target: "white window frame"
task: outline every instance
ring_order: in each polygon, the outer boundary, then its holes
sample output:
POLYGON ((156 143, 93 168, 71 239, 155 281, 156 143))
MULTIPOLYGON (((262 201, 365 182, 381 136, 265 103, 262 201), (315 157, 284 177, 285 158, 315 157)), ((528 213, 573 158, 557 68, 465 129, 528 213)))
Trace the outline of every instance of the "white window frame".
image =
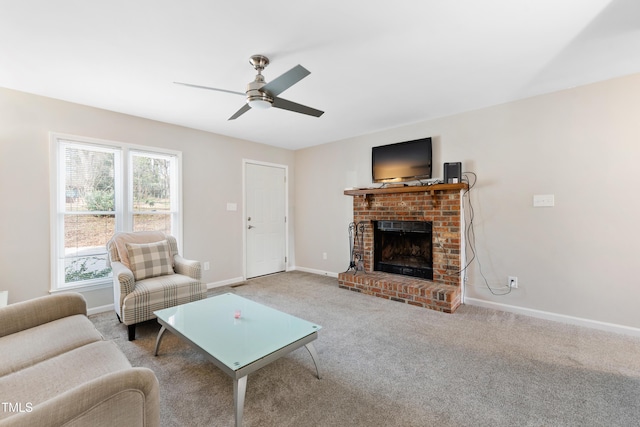
MULTIPOLYGON (((155 149, 151 151, 148 147, 143 149, 137 148, 132 148, 128 150, 128 202, 127 219, 128 229, 132 229, 134 215, 139 214, 146 215, 163 214, 172 213, 172 219, 171 230, 179 229, 181 234, 181 217, 182 206, 180 197, 182 193, 180 185, 181 180, 178 173, 171 176, 170 184, 170 188, 179 190, 170 193, 171 206, 175 207, 179 210, 163 211, 155 213, 147 211, 134 211, 133 188, 133 157, 137 155, 175 162, 176 170, 180 171, 179 165, 180 161, 178 155, 166 153, 166 149, 162 151, 155 149)), ((181 253, 181 240, 176 236, 181 253)))
POLYGON ((51 253, 51 280, 50 293, 74 290, 90 290, 114 286, 112 277, 75 282, 71 284, 64 284, 64 234, 65 192, 63 175, 65 170, 64 158, 61 154, 62 146, 72 144, 99 151, 103 150, 117 153, 114 160, 115 174, 115 187, 122 189, 115 192, 115 211, 116 231, 131 231, 133 226, 133 182, 133 155, 136 154, 164 159, 172 158, 175 163, 175 174, 171 178, 171 203, 178 211, 172 210, 172 234, 177 240, 179 252, 182 253, 183 211, 182 194, 182 152, 174 150, 138 145, 60 133, 50 132, 50 231, 51 253))

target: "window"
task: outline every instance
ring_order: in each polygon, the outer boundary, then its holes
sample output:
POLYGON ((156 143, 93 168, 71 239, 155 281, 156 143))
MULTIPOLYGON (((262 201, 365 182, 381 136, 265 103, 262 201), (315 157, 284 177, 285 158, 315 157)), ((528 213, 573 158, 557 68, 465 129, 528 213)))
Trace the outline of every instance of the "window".
POLYGON ((143 231, 160 230, 170 234, 176 227, 174 223, 177 217, 177 191, 172 190, 176 187, 175 178, 175 158, 170 156, 139 152, 132 152, 130 157, 132 163, 130 168, 132 172, 131 189, 133 212, 133 231, 143 231))
POLYGON ((99 285, 111 284, 111 272, 107 264, 106 244, 116 231, 130 231, 159 230, 176 236, 179 243, 181 229, 179 171, 181 157, 179 152, 170 151, 57 134, 53 134, 51 140, 52 197, 56 197, 52 204, 52 291, 99 285))

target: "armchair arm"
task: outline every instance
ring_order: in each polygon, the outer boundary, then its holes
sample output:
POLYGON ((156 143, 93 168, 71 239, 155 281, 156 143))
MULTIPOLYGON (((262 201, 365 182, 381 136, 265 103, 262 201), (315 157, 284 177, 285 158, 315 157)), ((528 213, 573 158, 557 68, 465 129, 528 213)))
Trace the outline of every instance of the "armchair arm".
POLYGON ((114 291, 119 290, 118 294, 127 295, 133 291, 135 287, 135 279, 133 273, 130 269, 120 262, 116 261, 112 261, 111 264, 112 271, 114 284, 114 291))
POLYGON ((86 301, 80 293, 61 293, 53 295, 44 296, 29 300, 8 305, 8 306, 0 308, 0 337, 15 333, 24 330, 58 319, 79 314, 87 315, 86 301))
POLYGON ((149 427, 160 426, 159 413, 159 384, 154 372, 147 368, 132 368, 114 372, 92 380, 42 403, 34 405, 30 411, 20 413, 0 421, 0 426, 25 427, 31 426, 52 427, 70 424, 77 425, 119 425, 149 427))
POLYGON ((186 275, 196 280, 200 280, 202 276, 201 265, 200 261, 190 260, 186 259, 181 256, 177 254, 174 257, 174 269, 176 273, 186 275))

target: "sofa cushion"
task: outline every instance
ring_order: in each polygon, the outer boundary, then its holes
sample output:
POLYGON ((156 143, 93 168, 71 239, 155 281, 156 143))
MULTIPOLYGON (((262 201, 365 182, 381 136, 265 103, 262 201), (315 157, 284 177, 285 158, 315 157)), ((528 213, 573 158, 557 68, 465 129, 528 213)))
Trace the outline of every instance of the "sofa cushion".
MULTIPOLYGON (((0 377, 0 402, 20 402, 29 403, 34 407, 69 390, 107 374, 114 372, 131 368, 130 363, 113 342, 107 341, 98 341, 79 347, 13 373, 0 377)), ((13 413, 6 411, 0 411, 0 419, 10 416, 13 413)))
POLYGON ((130 268, 134 275, 136 281, 145 279, 151 277, 166 275, 174 273, 172 263, 170 248, 166 239, 158 242, 142 244, 128 243, 126 245, 128 253, 130 268))
POLYGON ((6 375, 68 351, 103 339, 90 320, 85 315, 75 315, 56 320, 9 335, 0 338, 0 348, 9 350, 3 351, 2 360, 0 364, 0 376, 6 375))

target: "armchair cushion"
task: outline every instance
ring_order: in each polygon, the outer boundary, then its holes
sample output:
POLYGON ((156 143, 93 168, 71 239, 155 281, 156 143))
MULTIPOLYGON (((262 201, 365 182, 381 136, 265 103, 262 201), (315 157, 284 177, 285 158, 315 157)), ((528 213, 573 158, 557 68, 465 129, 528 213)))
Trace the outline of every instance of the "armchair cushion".
POLYGON ((122 232, 116 233, 108 243, 107 247, 109 254, 109 262, 117 261, 121 262, 125 267, 130 268, 128 252, 126 245, 128 243, 140 244, 145 243, 152 243, 168 239, 167 236, 162 231, 145 231, 141 232, 122 232))
POLYGON ((130 243, 126 243, 130 266, 130 268, 134 275, 136 281, 151 277, 173 274, 172 259, 169 245, 166 239, 158 242, 141 244, 130 243))
POLYGON ((156 317, 152 312, 158 310, 183 304, 205 298, 206 296, 206 285, 195 279, 180 274, 176 274, 171 276, 159 276, 146 279, 136 282, 135 288, 133 292, 125 297, 122 303, 122 322, 127 325, 136 324, 156 317))

